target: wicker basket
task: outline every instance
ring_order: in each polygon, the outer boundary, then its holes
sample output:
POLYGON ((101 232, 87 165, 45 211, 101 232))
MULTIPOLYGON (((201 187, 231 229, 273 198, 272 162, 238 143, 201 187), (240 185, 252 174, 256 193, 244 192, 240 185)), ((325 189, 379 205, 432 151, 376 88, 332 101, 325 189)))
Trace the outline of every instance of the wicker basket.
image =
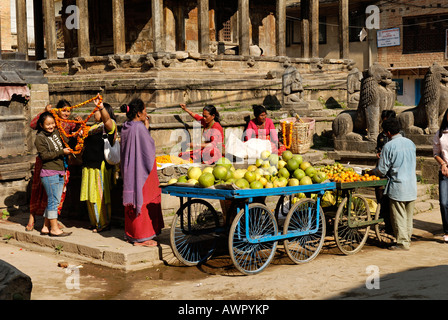
MULTIPOLYGON (((300 118, 300 120, 293 118, 287 118, 280 121, 283 129, 283 123, 285 123, 285 131, 284 135, 286 138, 288 140, 288 136, 292 138, 290 149, 291 152, 295 154, 302 154, 307 152, 311 148, 314 133, 315 125, 315 120, 311 118, 300 118), (292 128, 292 134, 290 134, 291 126, 292 128)), ((289 141, 282 142, 284 143, 289 145, 289 141)))

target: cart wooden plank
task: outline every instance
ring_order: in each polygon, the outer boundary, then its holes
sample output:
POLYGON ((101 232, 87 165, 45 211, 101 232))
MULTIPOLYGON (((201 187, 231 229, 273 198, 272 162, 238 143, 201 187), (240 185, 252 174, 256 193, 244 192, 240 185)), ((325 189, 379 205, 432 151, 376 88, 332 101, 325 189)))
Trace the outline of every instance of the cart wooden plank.
POLYGON ((346 182, 337 182, 336 184, 336 188, 339 189, 352 189, 368 187, 374 187, 385 186, 387 183, 388 179, 381 179, 379 180, 366 181, 346 182))

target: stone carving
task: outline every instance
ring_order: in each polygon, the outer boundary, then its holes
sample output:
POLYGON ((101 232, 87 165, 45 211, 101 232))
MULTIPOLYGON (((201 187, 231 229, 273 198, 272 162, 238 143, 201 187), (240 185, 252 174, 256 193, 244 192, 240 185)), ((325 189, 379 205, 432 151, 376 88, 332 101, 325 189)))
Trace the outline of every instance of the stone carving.
POLYGON ((294 103, 303 102, 303 93, 304 89, 302 83, 302 78, 298 70, 294 66, 290 65, 286 67, 286 68, 283 74, 282 79, 283 105, 294 103))
POLYGON ((364 139, 375 142, 379 133, 380 119, 381 112, 384 110, 389 110, 393 109, 396 95, 395 88, 395 82, 392 81, 392 73, 379 64, 375 62, 366 72, 361 82, 360 95, 360 100, 357 110, 352 110, 339 114, 333 122, 333 132, 336 138, 343 138, 347 140, 360 141, 364 139))
POLYGON ((256 66, 255 65, 256 63, 254 57, 249 57, 247 61, 247 65, 250 67, 256 66))
POLYGON ((205 62, 206 66, 210 68, 213 68, 215 64, 215 58, 213 57, 208 57, 205 62))
POLYGON ((347 78, 347 103, 348 107, 352 109, 358 107, 360 98, 360 94, 362 77, 362 72, 351 64, 351 65, 348 66, 349 72, 347 78))
POLYGON ((74 74, 82 70, 82 66, 77 58, 72 58, 69 60, 70 66, 70 73, 73 74, 74 74))
POLYGON ((398 116, 402 130, 406 133, 411 134, 435 134, 438 129, 444 113, 448 106, 448 71, 443 67, 436 63, 434 63, 429 69, 425 76, 422 87, 422 94, 419 103, 416 107, 404 111, 398 116))
POLYGON ((115 57, 109 56, 108 59, 106 66, 106 69, 109 70, 118 69, 119 67, 115 59, 113 58, 115 57))
POLYGON ((154 58, 151 54, 147 54, 145 58, 146 58, 142 64, 142 70, 145 71, 146 71, 150 69, 155 67, 156 66, 156 62, 154 58))

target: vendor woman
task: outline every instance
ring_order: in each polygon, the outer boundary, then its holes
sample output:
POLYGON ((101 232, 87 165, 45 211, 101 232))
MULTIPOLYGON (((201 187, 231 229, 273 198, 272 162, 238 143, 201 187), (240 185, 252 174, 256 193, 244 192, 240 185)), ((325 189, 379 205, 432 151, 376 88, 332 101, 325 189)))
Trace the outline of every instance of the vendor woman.
POLYGON ((207 164, 212 164, 222 157, 222 152, 224 137, 223 129, 219 122, 220 120, 218 110, 212 105, 206 105, 203 109, 202 116, 195 113, 186 108, 186 104, 180 104, 181 108, 197 121, 201 123, 203 130, 202 136, 204 141, 198 145, 194 145, 194 141, 188 145, 194 150, 181 153, 179 156, 183 158, 190 157, 195 163, 200 161, 207 164))
MULTIPOLYGON (((271 143, 271 147, 272 153, 276 153, 279 151, 279 147, 278 134, 273 122, 270 118, 267 117, 267 112, 265 107, 261 105, 253 105, 254 118, 249 121, 245 134, 244 140, 247 141, 250 139, 255 138, 266 140, 269 140, 271 143)), ((281 151, 284 151, 284 148, 281 148, 281 151)))

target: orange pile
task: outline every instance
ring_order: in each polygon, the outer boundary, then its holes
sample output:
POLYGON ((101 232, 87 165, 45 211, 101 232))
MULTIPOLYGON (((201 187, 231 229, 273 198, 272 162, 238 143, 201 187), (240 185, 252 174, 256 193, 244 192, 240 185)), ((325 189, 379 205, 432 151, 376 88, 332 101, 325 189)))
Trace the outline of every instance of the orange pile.
POLYGON ((380 178, 374 175, 364 174, 365 175, 360 175, 354 171, 349 170, 347 171, 341 172, 333 174, 328 174, 328 178, 333 181, 336 182, 348 182, 367 181, 380 180, 380 178))

